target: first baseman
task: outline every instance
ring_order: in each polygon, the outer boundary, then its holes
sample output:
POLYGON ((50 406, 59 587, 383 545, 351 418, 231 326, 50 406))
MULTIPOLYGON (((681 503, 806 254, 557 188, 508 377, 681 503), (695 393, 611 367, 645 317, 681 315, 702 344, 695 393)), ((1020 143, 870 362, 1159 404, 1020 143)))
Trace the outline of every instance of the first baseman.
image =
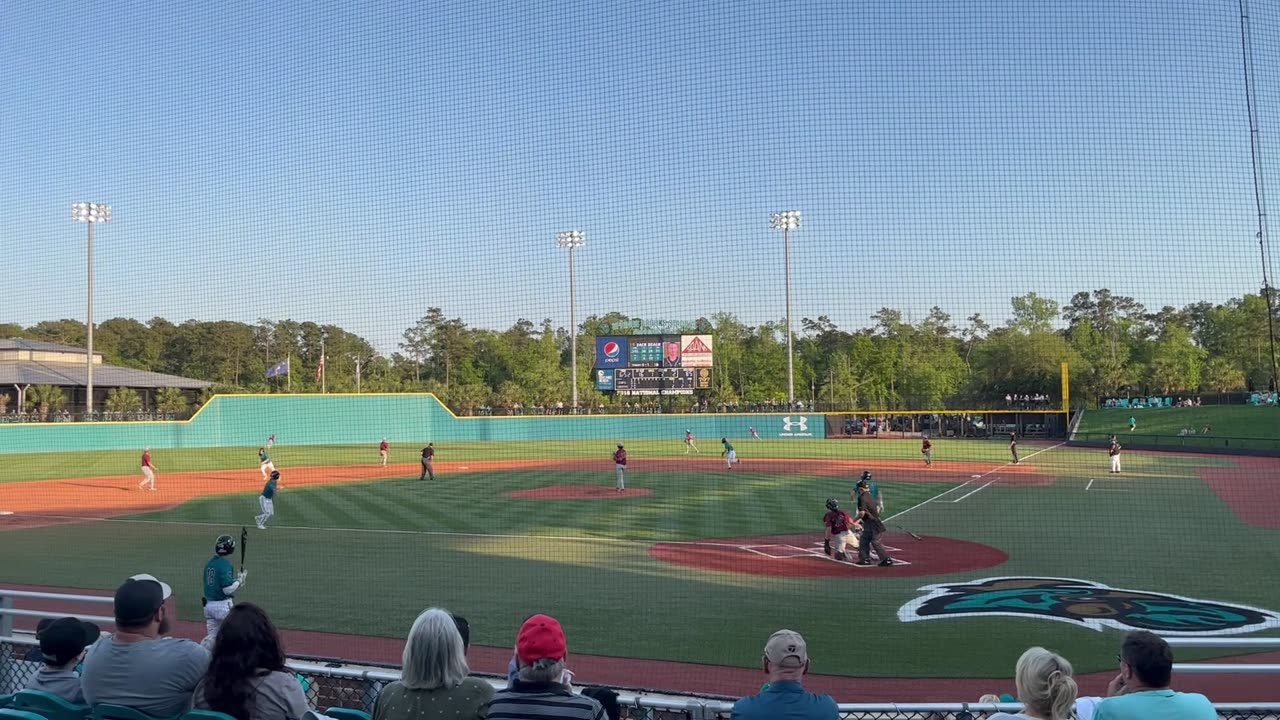
POLYGON ((265 523, 274 513, 274 509, 273 500, 278 488, 278 482, 281 474, 277 471, 272 471, 269 480, 265 485, 259 499, 262 512, 254 518, 258 529, 265 529, 265 523))
POLYGON ((616 491, 620 493, 625 492, 625 475, 627 463, 627 454, 622 443, 619 443, 613 455, 616 469, 616 491))
POLYGON ((727 440, 727 438, 722 438, 722 444, 724 448, 721 455, 726 457, 728 467, 732 469, 733 465, 739 462, 736 455, 736 452, 732 445, 727 440))
POLYGON ((231 535, 219 535, 215 541, 215 554, 205 565, 203 575, 203 601, 207 635, 202 643, 207 647, 211 647, 222 623, 233 605, 233 595, 244 583, 248 573, 244 570, 237 576, 227 556, 234 554, 235 542, 231 535))
POLYGON ((155 482, 155 473, 157 469, 152 462, 150 454, 149 447, 146 447, 141 459, 141 471, 144 479, 139 483, 138 488, 140 489, 149 484, 149 489, 153 491, 156 489, 155 482))
POLYGON ((258 453, 260 461, 260 468, 264 479, 268 478, 268 473, 276 469, 273 464, 264 448, 260 448, 258 453))

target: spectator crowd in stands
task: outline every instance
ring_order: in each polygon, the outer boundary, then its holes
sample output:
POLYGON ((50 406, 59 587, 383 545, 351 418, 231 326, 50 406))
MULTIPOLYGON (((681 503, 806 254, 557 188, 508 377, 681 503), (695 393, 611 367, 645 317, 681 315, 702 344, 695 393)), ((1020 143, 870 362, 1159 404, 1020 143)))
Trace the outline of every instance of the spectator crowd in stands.
POLYGON ((1053 409, 1052 403, 1052 399, 1049 395, 1041 393, 1029 394, 1011 394, 1007 393, 1004 397, 1006 407, 1010 409, 1021 410, 1044 410, 1053 409))
MULTIPOLYGON (((108 704, 128 707, 153 718, 175 718, 195 707, 222 713, 239 720, 296 720, 325 718, 310 707, 299 677, 289 671, 281 638, 264 610, 250 603, 235 604, 218 631, 210 651, 201 644, 168 636, 174 622, 170 586, 150 575, 133 575, 118 588, 113 599, 116 632, 102 635, 96 626, 71 617, 41 623, 37 633, 42 667, 27 685, 78 705, 108 704)), ((415 618, 403 649, 401 679, 384 687, 375 701, 371 720, 422 720, 490 717, 505 720, 619 720, 618 693, 604 687, 575 688, 565 630, 555 618, 539 613, 527 618, 517 632, 506 688, 472 676, 467 660, 471 628, 465 618, 431 607, 415 618)), ((985 716, 993 720, 1138 720, 1145 717, 1173 720, 1216 720, 1216 711, 1203 695, 1177 692, 1171 688, 1172 652, 1167 642, 1147 631, 1129 632, 1117 657, 1120 669, 1107 688, 1107 697, 1079 697, 1072 666, 1065 658, 1039 647, 1029 648, 1016 662, 1013 681, 1022 710, 1016 715, 999 712, 985 716)), ((733 720, 838 720, 840 711, 834 698, 806 691, 804 681, 812 666, 803 635, 784 628, 768 637, 759 662, 766 682, 759 693, 741 699, 732 707, 733 720)), ((1012 696, 981 697, 981 703, 1014 702, 1012 696)))

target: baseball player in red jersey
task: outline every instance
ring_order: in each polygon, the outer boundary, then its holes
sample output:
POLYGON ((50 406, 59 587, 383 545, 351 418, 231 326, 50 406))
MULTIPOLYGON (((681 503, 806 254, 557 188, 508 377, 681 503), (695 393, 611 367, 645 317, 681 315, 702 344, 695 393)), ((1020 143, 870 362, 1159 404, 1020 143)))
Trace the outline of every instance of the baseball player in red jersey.
POLYGON ((855 552, 858 548, 859 543, 854 531, 860 530, 860 526, 847 512, 839 509, 838 500, 829 497, 825 505, 828 511, 822 519, 825 527, 824 552, 836 560, 848 561, 850 557, 846 552, 846 547, 855 552))
POLYGON ((619 443, 613 455, 616 469, 616 491, 620 493, 625 492, 625 475, 627 463, 627 454, 623 445, 619 443))
POLYGON ((150 456, 149 447, 146 447, 141 459, 141 469, 143 476, 143 480, 139 483, 138 488, 141 489, 145 486, 149 485, 149 489, 153 491, 156 489, 155 482, 155 473, 157 469, 153 464, 150 456))
POLYGON ((931 466, 932 462, 932 445, 931 441, 927 435, 924 435, 922 441, 921 452, 924 458, 926 466, 931 466))
POLYGON ((687 429, 685 436, 684 443, 686 446, 686 455, 689 454, 689 450, 692 449, 696 454, 700 454, 700 452, 695 444, 693 435, 691 431, 687 429))
POLYGON ((389 445, 386 438, 384 436, 379 446, 379 452, 381 460, 381 465, 385 467, 387 463, 389 445))

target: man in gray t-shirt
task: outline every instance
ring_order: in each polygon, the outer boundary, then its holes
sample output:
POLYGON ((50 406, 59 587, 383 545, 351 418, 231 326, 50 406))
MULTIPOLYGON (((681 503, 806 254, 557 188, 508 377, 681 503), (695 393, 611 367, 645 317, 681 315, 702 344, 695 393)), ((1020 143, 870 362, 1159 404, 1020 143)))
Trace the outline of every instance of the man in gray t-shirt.
POLYGON ((90 704, 108 703, 130 707, 154 717, 166 718, 182 714, 191 708, 193 692, 208 668, 209 652, 192 641, 163 637, 170 631, 171 619, 165 604, 171 595, 171 588, 150 575, 137 575, 132 577, 117 589, 114 600, 116 633, 96 643, 85 655, 81 681, 86 701, 90 704))

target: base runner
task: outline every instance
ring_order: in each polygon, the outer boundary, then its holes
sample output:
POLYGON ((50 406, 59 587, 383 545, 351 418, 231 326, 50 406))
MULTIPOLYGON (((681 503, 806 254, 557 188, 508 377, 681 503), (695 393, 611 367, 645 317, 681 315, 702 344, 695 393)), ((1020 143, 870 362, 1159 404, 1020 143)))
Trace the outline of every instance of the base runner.
POLYGON ((824 553, 836 560, 846 561, 850 560, 849 552, 854 552, 858 550, 859 544, 855 531, 861 531, 860 527, 847 512, 840 509, 838 501, 830 497, 826 502, 827 513, 822 517, 825 528, 824 547, 824 553))
POLYGON ((149 485, 149 489, 153 491, 156 489, 155 482, 155 474, 157 469, 152 462, 150 454, 149 447, 146 447, 141 459, 141 471, 144 479, 139 483, 138 488, 141 489, 145 486, 149 485))
POLYGON ((613 455, 616 471, 616 491, 620 493, 625 492, 625 475, 627 463, 627 454, 623 444, 619 443, 613 455))
POLYGON ((258 453, 260 461, 260 467, 264 481, 268 477, 268 473, 275 471, 275 467, 264 448, 260 448, 258 453))
POLYGON ((238 589, 242 587, 247 576, 247 571, 243 571, 237 576, 227 556, 233 555, 236 546, 233 537, 224 534, 217 537, 215 541, 215 554, 205 565, 203 575, 203 595, 204 615, 207 633, 201 644, 211 648, 222 623, 233 605, 233 596, 238 589))
POLYGON ((684 442, 686 449, 686 455, 689 454, 690 448, 697 454, 701 454, 694 442, 694 436, 688 428, 685 435, 684 442))
POLYGON ((379 453, 381 460, 381 465, 385 467, 387 463, 389 445, 386 438, 384 436, 379 446, 379 453))
POLYGON ((265 523, 274 513, 274 507, 273 500, 278 488, 278 484, 281 474, 277 471, 272 471, 269 479, 264 487, 259 499, 262 512, 254 518, 258 529, 265 529, 265 523))

